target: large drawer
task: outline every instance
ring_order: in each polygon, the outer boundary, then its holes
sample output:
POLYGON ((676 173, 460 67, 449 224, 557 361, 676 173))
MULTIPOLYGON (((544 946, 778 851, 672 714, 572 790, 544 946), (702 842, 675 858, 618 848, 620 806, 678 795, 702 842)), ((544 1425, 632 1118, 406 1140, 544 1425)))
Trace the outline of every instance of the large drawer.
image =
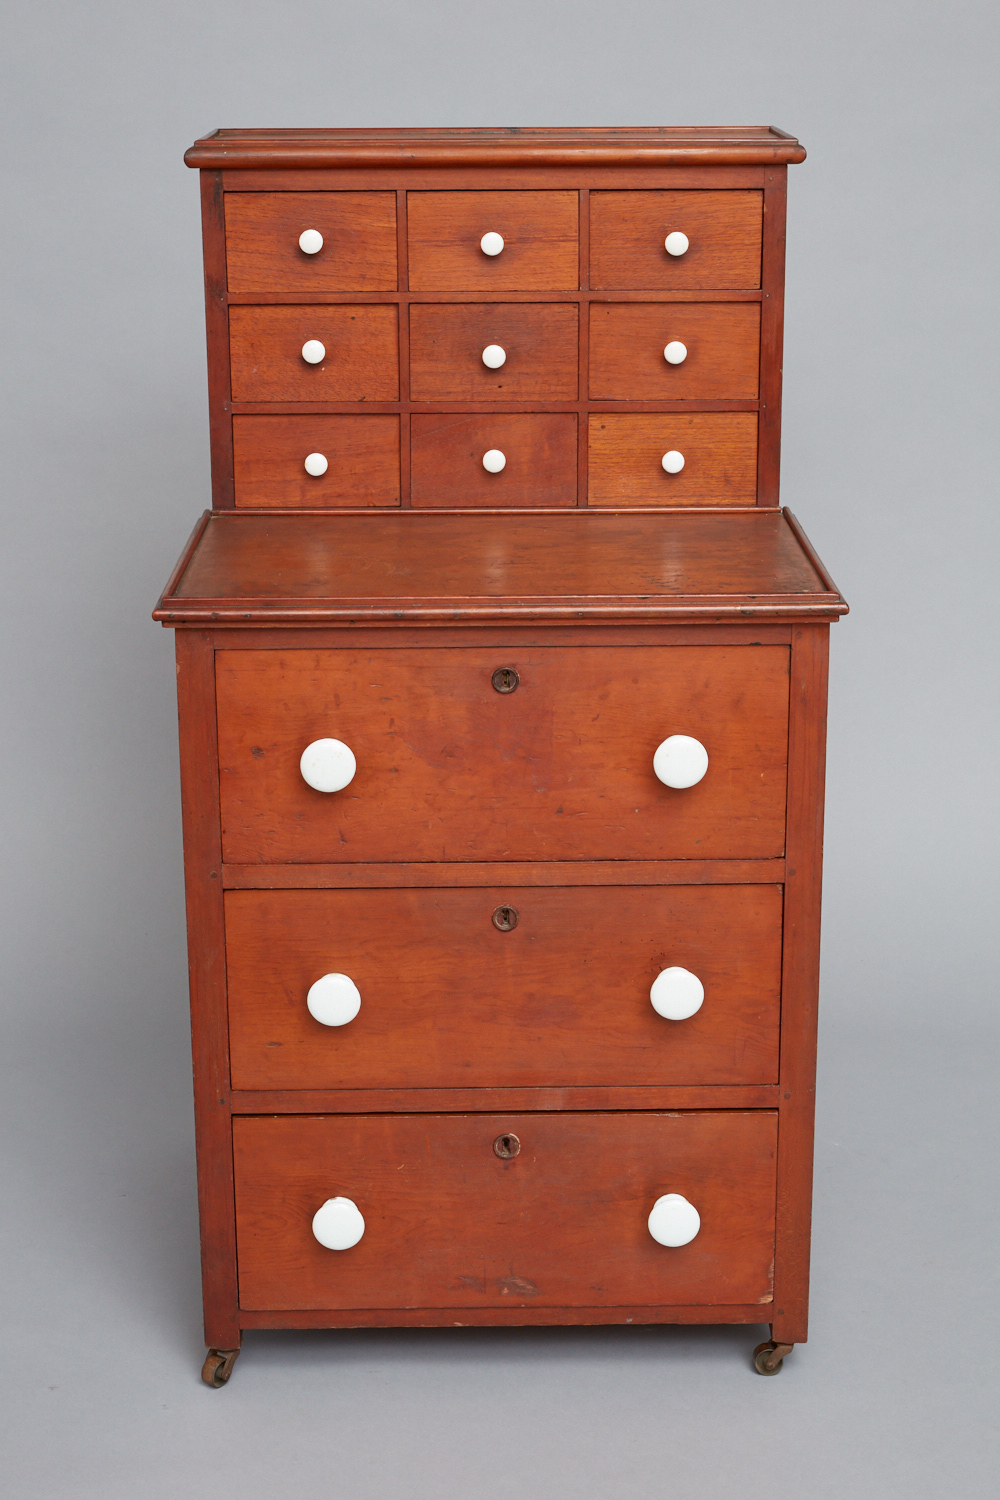
POLYGON ((690 1113, 409 1115, 235 1118, 233 1126, 240 1306, 246 1309, 429 1308, 720 1305, 770 1304, 774 1249, 776 1114, 771 1112, 690 1113), (351 1199, 364 1219, 363 1237, 349 1249, 327 1249, 312 1234, 312 1218, 324 1203, 336 1197, 351 1199), (686 1198, 700 1216, 700 1229, 689 1243, 672 1247, 653 1240, 646 1223, 656 1200, 671 1193, 686 1198), (512 1149, 511 1135, 519 1141, 519 1154, 501 1160, 493 1148, 512 1149))
POLYGON ((579 285, 579 199, 576 191, 475 191, 411 192, 407 194, 409 287, 411 291, 446 290, 520 291, 577 289, 579 285), (487 234, 500 236, 504 247, 496 254, 485 254, 481 242, 487 234))
POLYGON ((593 400, 757 399, 759 386, 760 306, 755 303, 679 303, 591 304, 589 396, 593 400), (683 345, 687 355, 680 363, 669 363, 664 350, 673 343, 683 345))
POLYGON ((355 292, 396 290, 397 282, 396 194, 387 192, 226 193, 225 198, 226 250, 229 292, 245 294, 355 292), (300 236, 313 230, 306 244, 322 241, 320 248, 309 253, 300 247, 300 236))
POLYGON ((229 862, 725 858, 774 858, 783 854, 790 657, 785 646, 497 647, 219 651, 216 659, 223 850, 229 862), (357 757, 356 775, 340 792, 316 792, 302 777, 299 760, 307 746, 321 738, 344 741, 357 757), (709 754, 704 779, 682 791, 663 785, 653 773, 657 745, 673 734, 699 739, 709 754), (503 668, 520 674, 515 692, 495 691, 492 675, 503 668))
POLYGON ((238 1089, 767 1084, 777 1080, 780 991, 782 893, 774 884, 737 886, 227 891, 226 936, 232 1083, 238 1089), (687 969, 705 988, 701 1009, 683 1019, 665 1019, 651 1005, 650 986, 665 969, 687 969), (347 975, 361 994, 361 1008, 351 1021, 323 1024, 306 1008, 309 989, 326 974, 347 975))
POLYGON ((761 191, 644 190, 594 192, 590 199, 590 286, 595 289, 679 290, 684 289, 754 289, 760 286, 763 200, 761 191), (689 246, 679 254, 669 254, 664 241, 671 235, 684 234, 689 246))
POLYGON ((395 305, 230 306, 231 385, 233 401, 262 402, 279 401, 322 402, 373 400, 396 401, 399 396, 397 314, 395 305), (302 351, 309 345, 319 345, 325 353, 315 362, 308 362, 302 351))

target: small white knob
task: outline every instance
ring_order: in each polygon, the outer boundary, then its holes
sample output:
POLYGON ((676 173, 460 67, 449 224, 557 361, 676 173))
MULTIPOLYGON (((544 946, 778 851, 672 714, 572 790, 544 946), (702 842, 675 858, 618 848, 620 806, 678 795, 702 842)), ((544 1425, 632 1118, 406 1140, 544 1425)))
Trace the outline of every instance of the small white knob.
POLYGON ((365 1221, 358 1207, 351 1199, 339 1196, 326 1201, 316 1213, 312 1221, 312 1232, 319 1243, 330 1250, 342 1251, 353 1247, 361 1240, 365 1231, 365 1221))
POLYGON ((663 455, 661 461, 663 469, 668 473, 674 474, 679 472, 685 467, 685 459, 683 454, 676 450, 670 450, 663 455))
POLYGON ((323 1025, 337 1027, 345 1025, 354 1020, 360 1011, 361 1003, 360 991, 348 975, 332 973, 323 976, 312 985, 307 994, 307 1007, 313 1018, 323 1025))
POLYGON ((696 1208, 680 1194, 671 1193, 658 1197, 648 1217, 648 1228, 653 1239, 662 1245, 674 1248, 690 1243, 697 1235, 701 1226, 700 1216, 696 1208))
POLYGON ((685 234, 679 231, 675 231, 667 234, 664 244, 667 253, 673 256, 680 256, 687 252, 689 245, 689 239, 685 234))
POLYGON ((304 344, 301 351, 303 360, 311 364, 319 364, 326 358, 326 348, 320 340, 311 339, 304 344))
POLYGON ((708 770, 709 758, 706 749, 697 739, 684 735, 672 735, 662 742, 654 753, 653 762, 654 773, 662 783, 675 789, 688 789, 702 780, 708 770))
POLYGON ((491 473, 498 473, 502 471, 506 464, 506 457, 502 451, 495 449, 491 449, 484 454, 482 462, 484 469, 491 473))
POLYGON ((300 757, 300 770, 304 780, 317 791, 328 793, 339 791, 348 785, 354 777, 357 767, 355 756, 348 746, 337 739, 326 738, 310 743, 300 757))
POLYGON ((686 359, 688 351, 685 345, 679 341, 672 341, 664 348, 664 357, 667 362, 674 365, 682 363, 686 359))
POLYGON ((321 477, 328 471, 328 461, 324 454, 315 452, 307 455, 304 461, 304 467, 307 473, 314 477, 321 477))
POLYGON ((492 343, 482 351, 482 361, 485 366, 491 369, 497 369, 502 367, 506 360, 506 351, 500 346, 492 343))
POLYGON ((305 254, 314 255, 322 249, 324 241, 320 232, 314 229, 307 229, 300 236, 298 242, 300 248, 305 254))
POLYGON ((681 967, 670 967, 660 972, 650 989, 650 1000, 655 1011, 666 1019, 677 1021, 688 1019, 700 1009, 704 1000, 704 987, 696 975, 681 967))
POLYGON ((480 246, 485 255, 494 256, 498 255, 503 251, 505 243, 503 237, 499 233, 493 232, 488 232, 481 237, 480 246))

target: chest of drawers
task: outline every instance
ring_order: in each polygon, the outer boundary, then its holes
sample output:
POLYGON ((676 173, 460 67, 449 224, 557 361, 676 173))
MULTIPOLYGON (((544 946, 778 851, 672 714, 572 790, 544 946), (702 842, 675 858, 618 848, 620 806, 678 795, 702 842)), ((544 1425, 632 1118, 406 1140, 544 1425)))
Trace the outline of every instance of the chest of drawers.
POLYGON ((828 624, 847 609, 792 516, 777 507, 785 170, 805 154, 793 139, 771 131, 216 132, 187 153, 203 182, 213 496, 154 613, 176 633, 208 1384, 227 1381, 245 1328, 655 1322, 771 1324, 755 1365, 771 1374, 806 1330, 828 624))

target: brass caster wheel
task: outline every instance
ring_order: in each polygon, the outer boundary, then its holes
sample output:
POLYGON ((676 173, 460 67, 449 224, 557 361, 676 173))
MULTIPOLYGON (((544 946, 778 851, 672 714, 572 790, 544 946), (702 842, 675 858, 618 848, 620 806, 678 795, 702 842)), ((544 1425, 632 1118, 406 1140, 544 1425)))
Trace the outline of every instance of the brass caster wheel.
POLYGON ((238 1348, 231 1350, 209 1349, 201 1372, 202 1380, 211 1388, 220 1388, 228 1382, 240 1350, 238 1348))
POLYGON ((756 1372, 766 1376, 776 1375, 782 1369, 784 1357, 790 1352, 794 1346, 790 1344, 780 1344, 770 1340, 757 1346, 754 1351, 753 1361, 756 1372))

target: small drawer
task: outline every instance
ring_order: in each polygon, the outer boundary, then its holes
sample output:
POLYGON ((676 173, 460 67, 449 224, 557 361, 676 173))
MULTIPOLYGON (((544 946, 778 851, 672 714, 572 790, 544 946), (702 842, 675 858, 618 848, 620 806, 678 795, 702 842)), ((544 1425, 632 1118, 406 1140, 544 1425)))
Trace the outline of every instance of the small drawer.
POLYGON ((397 309, 391 305, 293 305, 289 306, 231 306, 229 312, 232 400, 256 402, 333 402, 363 400, 395 400, 399 399, 397 309))
POLYGON ((773 1111, 697 1113, 617 1113, 236 1117, 233 1124, 239 1299, 246 1310, 418 1308, 538 1308, 762 1304, 762 1320, 773 1295, 777 1119, 773 1111), (667 1194, 686 1201, 686 1243, 660 1243, 650 1234, 649 1214, 667 1194), (312 1226, 318 1210, 340 1198, 349 1220, 345 1249, 321 1244, 312 1226))
POLYGON ((572 413, 412 415, 411 420, 411 506, 416 507, 534 507, 574 506, 577 499, 577 416, 572 413))
MULTIPOLYGON (((224 859, 234 863, 600 859, 775 859, 783 854, 789 693, 789 654, 787 646, 506 647, 220 650, 215 654, 224 859), (304 750, 319 740, 340 740, 355 756, 354 776, 338 791, 315 790, 299 768, 304 750), (653 760, 659 746, 676 735, 699 741, 709 759, 703 774, 680 789, 657 778, 653 760), (506 669, 518 674, 514 692, 495 688, 493 675, 506 669)), ((581 592, 598 593, 604 561, 598 548, 592 556, 593 577, 581 573, 581 592)))
POLYGON ((300 508, 400 505, 399 420, 395 415, 238 415, 233 418, 235 501, 237 507, 300 508))
POLYGON ((441 192, 411 192, 407 194, 409 278, 410 291, 449 290, 522 291, 547 290, 576 290, 579 285, 579 194, 568 191, 445 191, 441 192), (494 236, 486 245, 498 253, 488 254, 481 244, 485 236, 494 236))
POLYGON ((762 196, 760 191, 645 190, 593 192, 590 199, 590 286, 595 289, 679 290, 684 289, 752 290, 761 286, 762 196))
POLYGON ((578 390, 578 311, 576 305, 542 304, 461 304, 412 304, 410 311, 410 394, 413 401, 577 400, 578 390))
POLYGON ((712 412, 692 413, 592 414, 589 421, 588 489, 590 506, 742 506, 755 504, 757 487, 757 413, 712 412))
POLYGON ((771 1084, 777 1082, 782 896, 777 885, 349 890, 230 890, 225 896, 231 1078, 236 1089, 309 1089, 771 1084), (323 994, 340 994, 323 976, 346 976, 360 995, 360 1010, 322 1010, 323 994), (661 1007, 691 1008, 701 984, 704 998, 693 1013, 666 1017, 653 1008, 651 986, 668 970, 656 993, 661 1007))
POLYGON ((326 192, 322 193, 226 193, 225 198, 226 251, 228 284, 231 293, 249 294, 390 291, 397 288, 396 194, 373 192, 326 192))
POLYGON ((589 395, 594 400, 758 399, 759 384, 760 309, 758 303, 726 303, 704 304, 682 302, 645 304, 591 304, 589 395), (668 346, 682 346, 671 351, 680 362, 671 362, 664 353, 668 346))

